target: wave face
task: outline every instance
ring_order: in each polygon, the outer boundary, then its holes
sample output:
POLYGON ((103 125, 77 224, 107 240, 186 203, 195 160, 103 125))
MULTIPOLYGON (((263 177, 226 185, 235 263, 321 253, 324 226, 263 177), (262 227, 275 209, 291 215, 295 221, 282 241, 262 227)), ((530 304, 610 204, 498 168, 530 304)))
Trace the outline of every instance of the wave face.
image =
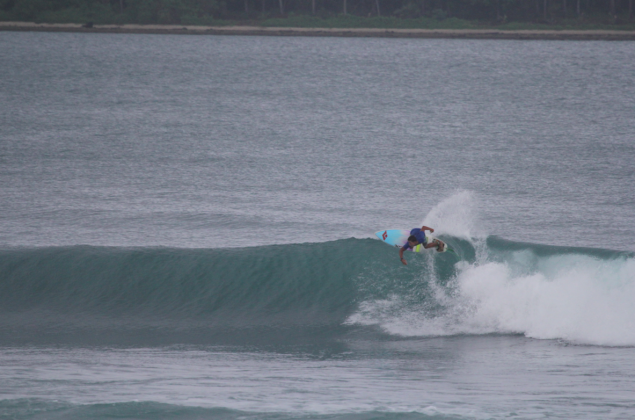
POLYGON ((182 334, 175 341, 206 341, 205 335, 258 327, 284 329, 333 327, 341 324, 353 309, 356 295, 354 280, 364 261, 356 257, 376 245, 369 241, 344 240, 330 243, 205 250, 156 248, 135 249, 80 246, 76 247, 4 250, 0 252, 0 308, 1 314, 0 329, 6 339, 30 332, 24 339, 36 339, 43 335, 60 335, 102 336, 106 332, 112 336, 125 335, 135 343, 140 335, 156 337, 166 334, 182 334))
POLYGON ((606 250, 555 247, 512 242, 492 237, 481 241, 442 236, 463 256, 460 262, 450 254, 408 255, 409 264, 406 268, 398 262, 397 251, 371 239, 350 239, 314 244, 299 244, 227 249, 118 248, 81 246, 28 249, 7 249, 0 251, 0 342, 71 342, 87 344, 142 343, 273 343, 291 339, 322 341, 361 333, 404 336, 431 336, 465 334, 517 333, 533 337, 603 345, 635 345, 635 306, 635 261, 632 255, 606 250))

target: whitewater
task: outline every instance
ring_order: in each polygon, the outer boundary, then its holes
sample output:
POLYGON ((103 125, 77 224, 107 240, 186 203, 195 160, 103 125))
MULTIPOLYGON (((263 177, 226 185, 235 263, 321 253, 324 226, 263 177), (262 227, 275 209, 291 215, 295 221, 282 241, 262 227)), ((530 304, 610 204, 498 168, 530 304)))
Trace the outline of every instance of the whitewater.
POLYGON ((411 336, 503 333, 519 333, 528 337, 546 339, 560 339, 579 344, 620 345, 635 346, 635 310, 632 304, 635 298, 635 261, 632 253, 586 248, 558 247, 512 242, 474 232, 479 226, 473 195, 468 192, 459 192, 435 206, 421 224, 438 226, 437 234, 453 234, 448 243, 455 239, 457 249, 463 258, 456 266, 449 280, 434 275, 438 259, 432 258, 419 262, 424 268, 418 279, 430 287, 427 291, 441 310, 429 311, 427 307, 414 307, 408 304, 409 296, 421 295, 417 288, 410 289, 405 296, 394 295, 390 298, 363 302, 359 313, 352 316, 349 321, 368 325, 377 324, 392 334, 411 336))
POLYGON ((18 33, 0 33, 0 158, 0 419, 76 419, 95 418, 393 420, 464 419, 629 419, 635 417, 635 243, 635 176, 633 50, 629 43, 515 41, 304 38, 18 33), (397 251, 374 239, 376 230, 429 226, 458 253, 408 255, 408 266, 401 265, 397 251))

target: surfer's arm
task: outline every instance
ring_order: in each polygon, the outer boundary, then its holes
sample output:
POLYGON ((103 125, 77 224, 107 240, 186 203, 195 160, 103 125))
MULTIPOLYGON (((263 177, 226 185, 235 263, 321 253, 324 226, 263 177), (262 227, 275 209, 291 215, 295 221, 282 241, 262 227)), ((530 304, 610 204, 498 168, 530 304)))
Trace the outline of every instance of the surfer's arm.
POLYGON ((426 226, 425 226, 426 225, 422 226, 421 230, 423 231, 428 230, 432 233, 434 232, 434 229, 426 226))
POLYGON ((406 244, 404 247, 401 247, 399 252, 400 260, 404 265, 407 265, 407 263, 405 259, 403 258, 403 254, 404 252, 407 248, 406 244))

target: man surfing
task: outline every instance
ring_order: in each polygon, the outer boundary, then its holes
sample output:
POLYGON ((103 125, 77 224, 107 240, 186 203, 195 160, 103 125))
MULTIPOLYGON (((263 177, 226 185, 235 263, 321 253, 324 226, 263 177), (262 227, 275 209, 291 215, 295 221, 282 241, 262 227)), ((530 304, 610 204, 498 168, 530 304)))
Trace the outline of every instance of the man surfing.
POLYGON ((426 240, 425 230, 429 230, 432 234, 435 230, 427 226, 423 226, 420 228, 415 228, 410 231, 410 235, 407 242, 404 246, 400 248, 399 254, 402 264, 407 265, 407 263, 403 256, 404 251, 410 248, 413 248, 421 243, 426 249, 436 247, 438 252, 443 252, 445 247, 444 243, 434 238, 429 244, 426 240))

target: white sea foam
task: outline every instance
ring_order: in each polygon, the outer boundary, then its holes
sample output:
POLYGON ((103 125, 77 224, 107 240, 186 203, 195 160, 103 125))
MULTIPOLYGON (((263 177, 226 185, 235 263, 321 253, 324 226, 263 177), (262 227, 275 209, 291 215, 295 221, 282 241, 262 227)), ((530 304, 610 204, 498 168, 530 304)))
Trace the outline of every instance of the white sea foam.
MULTIPOLYGON (((441 287, 432 281, 432 297, 443 309, 430 310, 430 305, 414 305, 402 296, 394 296, 389 299, 364 302, 357 313, 349 318, 349 323, 378 324, 388 333, 405 336, 431 336, 465 334, 521 333, 529 337, 543 339, 561 339, 572 343, 617 346, 635 346, 635 260, 626 258, 608 261, 581 255, 543 257, 538 262, 539 270, 525 274, 513 263, 492 262, 479 265, 469 265, 462 270, 448 287, 441 287)), ((522 251, 517 258, 535 258, 522 251)))
POLYGON ((540 339, 561 339, 572 343, 617 346, 635 346, 635 259, 624 257, 609 259, 574 252, 563 255, 539 256, 529 249, 504 252, 488 250, 484 237, 478 238, 478 218, 473 194, 468 191, 461 191, 440 203, 426 217, 422 223, 436 227, 436 232, 469 239, 476 250, 476 262, 470 263, 463 261, 456 264, 457 274, 448 284, 441 286, 438 279, 431 278, 433 259, 428 260, 420 275, 433 304, 427 301, 417 306, 409 296, 394 295, 388 299, 366 301, 360 304, 358 311, 349 318, 347 322, 368 325, 378 325, 391 334, 406 336, 436 336, 464 334, 517 333, 540 339))
POLYGON ((571 342, 604 345, 635 345, 635 261, 631 259, 604 261, 586 256, 552 256, 541 261, 541 270, 531 274, 514 274, 514 270, 507 264, 493 263, 469 268, 458 276, 458 300, 467 310, 458 328, 466 332, 518 332, 530 337, 546 339, 563 339, 571 342))

